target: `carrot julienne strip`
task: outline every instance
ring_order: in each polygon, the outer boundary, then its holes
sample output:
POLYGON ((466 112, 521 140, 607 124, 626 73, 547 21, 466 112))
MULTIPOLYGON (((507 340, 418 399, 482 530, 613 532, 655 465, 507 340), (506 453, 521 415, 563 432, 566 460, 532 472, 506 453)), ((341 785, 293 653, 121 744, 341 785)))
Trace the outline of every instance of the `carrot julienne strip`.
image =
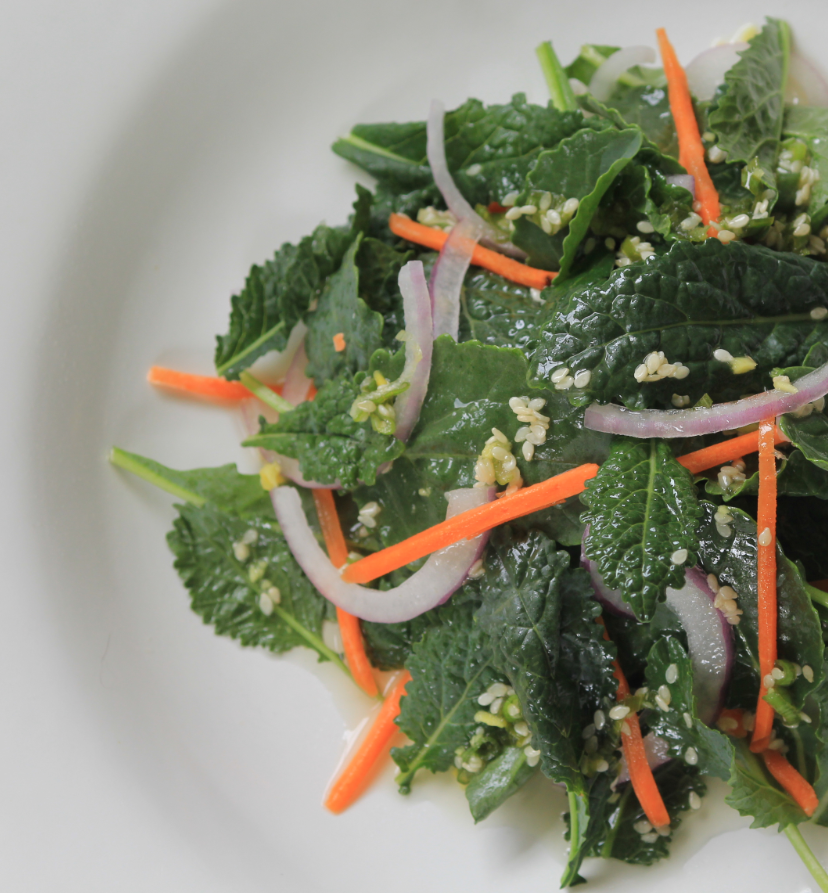
POLYGON ((759 537, 757 554, 758 620, 758 645, 760 669, 760 688, 751 747, 752 752, 762 753, 770 742, 775 710, 764 699, 767 689, 764 680, 773 671, 777 657, 777 602, 776 579, 776 512, 777 492, 776 469, 774 451, 774 418, 759 423, 759 484, 757 514, 757 529, 759 537))
POLYGON ((598 473, 598 465, 589 463, 569 470, 540 483, 519 489, 513 494, 459 514, 394 545, 359 560, 348 566, 341 576, 346 582, 363 584, 463 539, 471 539, 510 520, 552 506, 582 491, 586 482, 598 473))
MULTIPOLYGON (((757 430, 693 452, 677 457, 677 461, 692 473, 696 474, 716 466, 725 464, 737 458, 757 451, 759 443, 759 434, 757 430)), ((788 439, 777 426, 774 426, 774 444, 786 443, 788 439)))
MULTIPOLYGON (((237 401, 251 398, 251 393, 241 382, 231 381, 217 377, 192 374, 158 366, 153 366, 148 370, 147 381, 153 385, 165 387, 197 396, 220 400, 237 401)), ((275 393, 280 394, 282 390, 281 386, 268 385, 275 393)))
POLYGON ((403 671, 386 698, 366 736, 350 761, 334 783, 324 804, 332 813, 341 813, 355 801, 363 791, 370 772, 378 760, 386 751, 397 729, 395 721, 400 711, 400 701, 405 692, 405 687, 412 677, 408 671, 403 671))
MULTIPOLYGON (((514 282, 532 288, 540 290, 548 286, 557 275, 555 272, 534 268, 494 251, 478 245, 474 248, 471 263, 484 268, 514 282)), ((442 230, 420 224, 401 214, 392 213, 389 218, 389 227, 394 234, 406 240, 439 251, 448 239, 448 234, 442 230)))
POLYGON ((812 785, 799 773, 782 753, 772 750, 766 750, 761 753, 768 770, 773 777, 803 810, 808 817, 812 816, 819 804, 819 800, 812 785))
MULTIPOLYGON (((337 606, 337 617, 343 642, 345 657, 355 682, 371 697, 377 697, 378 690, 364 646, 359 619, 337 606)), ((348 560, 348 551, 336 508, 334 497, 330 490, 314 489, 313 493, 317 513, 328 553, 332 563, 337 567, 342 567, 348 560)))
MULTIPOLYGON (((702 218, 704 224, 709 225, 719 219, 720 213, 719 197, 706 165, 704 146, 702 142, 685 72, 663 27, 656 31, 668 86, 669 102, 677 133, 679 146, 679 161, 695 179, 696 199, 694 206, 702 218)), ((711 227, 708 235, 716 235, 711 227)))

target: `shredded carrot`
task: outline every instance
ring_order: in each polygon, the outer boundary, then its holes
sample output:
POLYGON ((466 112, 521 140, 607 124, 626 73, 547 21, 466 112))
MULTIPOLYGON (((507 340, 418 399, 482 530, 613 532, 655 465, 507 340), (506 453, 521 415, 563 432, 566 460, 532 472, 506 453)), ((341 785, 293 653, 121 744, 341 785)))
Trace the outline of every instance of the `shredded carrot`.
MULTIPOLYGON (((356 683, 371 697, 377 696, 378 690, 364 646, 359 619, 337 606, 337 617, 341 633, 346 660, 356 683)), ((347 563, 348 551, 331 490, 314 489, 313 494, 317 513, 328 553, 332 563, 338 568, 347 563)))
POLYGON ((465 539, 471 539, 486 531, 521 516, 550 507, 582 491, 586 482, 598 473, 597 464, 585 464, 531 486, 522 488, 513 494, 459 514, 394 545, 359 560, 348 566, 341 576, 347 582, 364 584, 429 554, 465 539))
POLYGON ((325 802, 325 806, 331 811, 338 814, 348 808, 360 795, 363 791, 371 770, 379 759, 386 751, 397 728, 395 721, 400 711, 400 700, 405 692, 405 687, 411 679, 409 671, 403 671, 386 698, 373 723, 357 751, 334 783, 325 802))
MULTIPOLYGON (((679 161, 695 179, 696 200, 694 207, 700 215, 704 224, 708 225, 717 221, 720 215, 719 197, 706 166, 704 146, 702 142, 685 72, 679 61, 664 28, 656 31, 662 58, 665 76, 668 84, 669 102, 677 133, 679 146, 679 161)), ((711 227, 707 234, 715 236, 715 230, 711 227)))
POLYGON ((776 510, 777 492, 776 469, 774 451, 774 418, 759 423, 759 481, 757 515, 757 529, 759 537, 757 564, 758 608, 758 644, 760 671, 760 687, 751 750, 758 753, 766 749, 770 741, 775 710, 763 699, 767 691, 764 680, 773 671, 777 657, 777 602, 776 579, 776 510), (767 535, 769 542, 762 544, 762 538, 767 535))
POLYGON ((810 819, 819 804, 819 800, 812 785, 797 771, 784 755, 777 751, 771 750, 764 750, 762 754, 766 767, 773 777, 804 811, 810 819))
POLYGON ((341 332, 334 334, 333 339, 334 348, 336 352, 341 352, 345 350, 346 346, 346 342, 344 337, 344 333, 341 332))
MULTIPOLYGON (((484 268, 518 284, 540 290, 548 286, 558 273, 534 268, 478 245, 474 248, 471 263, 484 268)), ((389 227, 394 234, 411 242, 440 251, 449 235, 442 230, 420 224, 401 214, 391 213, 389 220, 389 227)))
MULTIPOLYGON (((648 761, 642 737, 638 715, 632 712, 625 718, 621 737, 622 747, 633 789, 648 820, 656 828, 669 826, 671 821, 648 761)), ((614 660, 614 676, 618 682, 617 701, 622 701, 630 695, 630 688, 619 662, 614 660)), ((599 617, 596 621, 605 628, 603 633, 605 640, 610 641, 603 618, 599 617)))
MULTIPOLYGON (((759 445, 759 434, 757 430, 705 448, 678 457, 677 461, 693 474, 721 465, 726 464, 749 453, 757 452, 759 445)), ((774 426, 774 444, 786 443, 788 439, 777 426, 774 426)))
MULTIPOLYGON (((197 375, 178 371, 158 366, 152 366, 147 375, 147 381, 153 385, 165 387, 197 396, 220 400, 242 400, 251 398, 251 393, 242 383, 217 377, 197 375)), ((282 386, 268 385, 274 392, 281 394, 282 386)))
POLYGON ((749 733, 744 724, 744 711, 737 708, 732 709, 723 707, 716 722, 719 729, 734 738, 746 738, 749 733))

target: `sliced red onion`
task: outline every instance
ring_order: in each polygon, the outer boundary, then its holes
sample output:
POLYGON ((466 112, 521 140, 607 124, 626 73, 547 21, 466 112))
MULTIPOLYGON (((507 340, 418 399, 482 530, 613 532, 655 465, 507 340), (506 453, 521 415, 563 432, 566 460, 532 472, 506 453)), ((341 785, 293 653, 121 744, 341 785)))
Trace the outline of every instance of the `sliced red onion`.
POLYGON ((286 400, 295 406, 306 401, 312 382, 305 373, 308 361, 303 339, 294 356, 285 378, 282 395, 286 400))
POLYGON ((488 247, 519 259, 525 259, 527 254, 507 240, 503 233, 484 220, 474 209, 461 193, 454 181, 449 170, 445 154, 444 131, 444 122, 445 110, 441 102, 432 100, 427 125, 427 156, 434 180, 447 206, 458 219, 468 221, 468 234, 476 240, 482 240, 488 247))
MULTIPOLYGON (((642 738, 648 764, 652 770, 668 762, 672 759, 669 753, 669 742, 651 732, 642 738)), ((620 762, 620 772, 612 786, 613 791, 620 784, 630 781, 629 770, 625 759, 622 755, 620 762)))
POLYGON ((431 299, 422 263, 418 261, 411 261, 401 269, 398 280, 402 296, 407 337, 405 344, 405 365, 402 376, 409 381, 409 388, 397 397, 395 402, 396 420, 395 436, 403 442, 407 441, 418 419, 427 391, 431 368, 434 338, 431 299))
POLYGON ((694 176, 686 174, 679 174, 675 175, 671 175, 666 177, 667 182, 669 183, 683 188, 690 192, 694 200, 696 195, 695 178, 694 176))
POLYGON ((461 220, 453 228, 443 246, 432 272, 430 287, 433 315, 433 338, 447 333, 457 340, 459 331, 460 297, 465 275, 470 264, 476 242, 476 234, 475 225, 466 220, 461 220))
MULTIPOLYGON (((422 567, 398 587, 384 591, 345 582, 322 549, 308 524, 298 490, 285 486, 270 491, 276 516, 291 552, 309 579, 322 595, 339 607, 364 620, 382 623, 394 623, 407 621, 445 602, 465 581, 471 568, 482 554, 489 534, 483 534, 471 540, 463 540, 431 555, 422 567)), ((449 503, 447 518, 484 504, 494 498, 494 488, 484 489, 471 488, 451 491, 445 495, 449 503)))
POLYGON ((686 66, 685 71, 689 88, 696 98, 703 101, 712 99, 716 90, 720 84, 724 83, 725 74, 739 61, 741 52, 748 48, 748 44, 743 42, 734 42, 711 47, 698 55, 686 66))
POLYGON ((795 381, 796 394, 775 390, 767 391, 730 403, 717 404, 711 407, 700 407, 678 410, 634 410, 613 404, 591 404, 585 411, 584 426, 591 430, 640 438, 667 438, 701 436, 739 428, 760 422, 764 419, 793 411, 828 394, 828 363, 795 381))
MULTIPOLYGON (((666 603, 678 617, 687 636, 689 654, 693 671, 693 688, 698 714, 703 723, 712 724, 722 708, 734 661, 733 630, 722 612, 715 607, 715 595, 708 585, 706 575, 699 567, 685 570, 685 585, 680 589, 666 588, 666 603)), ((609 589, 598 572, 595 563, 585 558, 582 546, 582 562, 588 571, 597 599, 613 613, 631 618, 635 615, 623 600, 619 591, 609 589)))
POLYGON ((619 50, 606 59, 594 73, 589 84, 589 91, 599 102, 606 102, 610 97, 619 77, 630 68, 636 65, 650 64, 656 61, 656 55, 654 49, 646 46, 629 46, 619 50))
POLYGON ((809 60, 797 52, 793 52, 790 57, 786 93, 786 100, 790 103, 821 107, 828 107, 828 82, 820 70, 809 60))

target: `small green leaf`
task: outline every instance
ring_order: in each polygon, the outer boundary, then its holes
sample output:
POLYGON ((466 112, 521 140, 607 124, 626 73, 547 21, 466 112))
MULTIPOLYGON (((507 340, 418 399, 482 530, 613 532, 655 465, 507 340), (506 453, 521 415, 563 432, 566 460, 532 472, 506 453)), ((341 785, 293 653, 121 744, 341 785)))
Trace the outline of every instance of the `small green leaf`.
POLYGON ((505 748, 501 755, 488 763, 484 769, 475 775, 466 787, 466 796, 475 823, 482 821, 525 784, 535 774, 536 769, 528 765, 526 756, 523 750, 517 747, 510 746, 505 748))

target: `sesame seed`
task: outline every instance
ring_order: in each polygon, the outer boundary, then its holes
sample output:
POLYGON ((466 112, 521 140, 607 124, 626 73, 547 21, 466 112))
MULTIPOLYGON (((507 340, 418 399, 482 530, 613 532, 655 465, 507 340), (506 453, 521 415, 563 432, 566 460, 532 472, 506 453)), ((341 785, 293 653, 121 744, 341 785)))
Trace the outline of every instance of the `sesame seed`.
POLYGON ((570 376, 566 376, 558 382, 555 385, 556 390, 567 390, 571 388, 574 383, 574 379, 570 376))
POLYGON ((574 377, 574 384, 576 388, 586 388, 590 382, 592 374, 590 370, 580 370, 574 377))
POLYGON ((546 218, 550 224, 554 226, 558 226, 562 223, 562 219, 559 212, 555 209, 551 209, 546 212, 546 218))
POLYGON ((724 349, 720 348, 713 352, 713 358, 721 362, 730 362, 733 358, 732 354, 728 351, 724 349))
POLYGON ((621 734, 628 737, 632 734, 631 728, 629 722, 624 721, 621 726, 621 734))
POLYGON ((793 234, 794 237, 801 237, 806 236, 810 234, 811 230, 810 224, 806 223, 801 223, 794 229, 793 234))
MULTIPOLYGON (((597 730, 601 730, 605 727, 606 723, 606 716, 604 712, 600 709, 595 711, 593 718, 594 725, 597 730)), ((813 678, 813 674, 811 671, 811 675, 813 678)))
POLYGON ((695 228, 702 222, 702 218, 697 213, 691 213, 688 217, 681 221, 679 228, 686 232, 695 228))
POLYGON ((690 371, 689 367, 680 364, 676 364, 676 370, 674 373, 673 377, 680 380, 684 379, 688 376, 690 371))
POLYGON ((808 665, 802 665, 802 674, 808 683, 813 683, 814 679, 814 672, 812 668, 808 665))
POLYGON ((671 831, 670 825, 659 826, 659 827, 655 828, 656 833, 660 836, 664 837, 668 837, 670 835, 671 831))
POLYGON ((767 746, 769 750, 780 751, 784 746, 784 742, 781 738, 776 738, 769 742, 768 746, 767 746))
POLYGON ((750 219, 749 215, 742 213, 730 219, 729 224, 733 229, 740 229, 746 227, 750 223, 750 219))
POLYGON ((716 528, 719 535, 725 538, 730 537, 732 532, 729 526, 721 524, 717 524, 716 528))
POLYGON ((509 208, 505 215, 506 219, 512 221, 519 219, 522 215, 523 211, 522 207, 515 206, 509 208))
POLYGON ((642 364, 637 366, 634 372, 634 376, 636 380, 640 382, 647 378, 648 372, 646 364, 642 364))
POLYGON ((679 670, 677 664, 673 663, 668 666, 665 675, 666 682, 670 684, 674 684, 677 680, 679 675, 679 670))
POLYGON ((775 687, 776 680, 774 678, 771 673, 764 676, 763 681, 764 687, 767 689, 771 689, 775 687))
POLYGON ((661 711, 665 712, 669 712, 670 708, 668 703, 662 698, 658 695, 656 695, 655 700, 656 704, 661 711))
POLYGON ((527 398, 523 397, 512 397, 509 401, 509 406, 514 412, 523 411, 527 410, 527 398))
POLYGON ((519 192, 516 191, 508 193, 503 199, 501 204, 505 207, 509 207, 514 206, 519 196, 519 192))
POLYGON ((616 246, 616 242, 614 238, 610 237, 607 237, 604 242, 606 248, 611 251, 615 250, 616 246))
POLYGON ((522 444, 522 453, 524 458, 526 462, 532 461, 534 454, 535 448, 535 444, 527 440, 522 444))
POLYGON ((237 542, 232 545, 235 558, 240 562, 244 563, 250 558, 250 548, 245 542, 237 542))
POLYGON ((785 678, 785 671, 778 667, 776 667, 770 672, 774 679, 779 680, 785 678))
POLYGON ((521 737, 524 737, 530 733, 528 725, 525 721, 521 721, 516 723, 514 727, 515 733, 521 737))
POLYGON ((531 216, 537 213, 537 206, 530 204, 522 206, 521 211, 523 215, 531 216))
POLYGON ((482 164, 473 164, 466 169, 466 173, 470 176, 474 177, 480 174, 482 170, 482 164))
POLYGON ((609 770, 609 763, 604 759, 600 759, 594 766, 595 771, 598 773, 603 773, 609 770))
POLYGON ((485 574, 485 568, 483 563, 483 559, 478 559, 473 564, 469 570, 468 575, 469 579, 478 579, 485 574))
POLYGON ((692 718, 689 713, 685 712, 683 715, 683 719, 685 724, 688 729, 693 729, 693 722, 692 718))
POLYGON ((541 296, 541 291, 537 289, 530 288, 530 296, 533 301, 539 303, 545 303, 541 296))
POLYGON ((712 145, 708 150, 707 154, 710 162, 716 164, 723 162, 727 159, 727 152, 723 150, 716 145, 712 145))
POLYGON ((689 552, 686 548, 677 550, 671 555, 671 563, 675 565, 679 565, 683 564, 687 561, 689 552))
POLYGON ((738 729, 738 723, 735 718, 722 716, 718 719, 716 724, 721 731, 726 732, 734 731, 738 729))
POLYGON ((700 797, 695 791, 691 791, 688 799, 689 805, 691 809, 696 810, 700 809, 702 802, 700 797))
POLYGON ((727 244, 736 239, 736 234, 729 230, 721 229, 717 234, 716 238, 723 244, 727 244))
POLYGON ((696 765, 698 762, 698 754, 696 750, 691 746, 686 748, 684 755, 685 761, 690 765, 696 765))
POLYGON ((646 843, 651 844, 657 842, 659 835, 655 832, 650 832, 652 833, 645 834, 641 836, 641 840, 646 843))
POLYGON ((810 716, 804 712, 800 712, 799 716, 801 720, 807 723, 807 724, 811 724, 812 720, 810 716))
POLYGON ((585 740, 590 738, 595 735, 596 728, 594 724, 589 724, 583 729, 582 734, 582 738, 585 740))
POLYGON ((495 715, 498 714, 505 698, 497 696, 490 706, 490 712, 495 715))
POLYGON ((773 538, 770 529, 766 527, 758 537, 758 544, 761 546, 767 546, 771 545, 773 538))
POLYGON ((565 203, 563 207, 563 213, 569 215, 573 215, 578 209, 580 203, 577 198, 569 198, 565 203))
POLYGON ((718 594, 722 599, 727 600, 734 600, 738 598, 738 595, 733 588, 728 585, 724 585, 719 587, 718 594))
POLYGON ((494 697, 503 697, 507 695, 508 688, 507 685, 501 682, 496 682, 489 686, 488 691, 492 693, 494 697))
POLYGON ((247 545, 252 545, 256 543, 258 539, 258 532, 256 529, 250 528, 245 533, 241 539, 240 542, 247 545))
POLYGON ((665 358, 663 352, 651 352, 645 359, 645 363, 648 373, 652 374, 656 373, 665 362, 665 358))
POLYGON ((609 718, 615 721, 622 720, 630 714, 630 708, 625 705, 619 705, 612 708, 609 712, 609 718))
POLYGON ((488 706, 495 700, 495 695, 491 692, 487 690, 487 691, 480 695, 477 700, 480 706, 488 706))
POLYGON ((532 755, 527 755, 527 765, 531 768, 537 766, 540 760, 540 753, 533 751, 532 755))
POLYGON ((258 602, 260 610, 267 616, 269 616, 273 613, 274 605, 267 593, 262 593, 260 594, 258 602))
POLYGON ((671 702, 671 691, 667 685, 661 685, 658 690, 658 695, 668 706, 671 702))
POLYGON ((773 383, 774 389, 788 393, 797 393, 798 389, 791 383, 789 377, 784 375, 773 376, 773 383))
POLYGON ((637 833, 642 835, 650 832, 654 829, 652 825, 648 820, 641 820, 633 824, 633 828, 637 833))
POLYGON ((585 753, 590 755, 596 752, 599 744, 597 736, 593 736, 586 741, 584 747, 585 753))
POLYGON ((824 307, 818 307, 811 310, 810 315, 812 319, 817 320, 821 320, 828 316, 828 308, 824 307))
POLYGON ((544 192, 541 196, 539 202, 539 210, 543 213, 549 210, 552 200, 552 196, 550 192, 544 192))
POLYGON ((492 432, 493 437, 502 443, 508 444, 510 443, 508 439, 504 433, 498 429, 493 427, 492 432))
POLYGON ((560 367, 554 371, 551 376, 551 381, 554 385, 561 381, 569 375, 569 367, 560 367))
POLYGON ((639 232, 646 234, 650 234, 654 232, 654 226, 648 221, 641 220, 637 223, 636 227, 639 232))
POLYGON ((720 586, 717 577, 713 574, 707 574, 707 584, 711 590, 716 594, 719 590, 720 586))

